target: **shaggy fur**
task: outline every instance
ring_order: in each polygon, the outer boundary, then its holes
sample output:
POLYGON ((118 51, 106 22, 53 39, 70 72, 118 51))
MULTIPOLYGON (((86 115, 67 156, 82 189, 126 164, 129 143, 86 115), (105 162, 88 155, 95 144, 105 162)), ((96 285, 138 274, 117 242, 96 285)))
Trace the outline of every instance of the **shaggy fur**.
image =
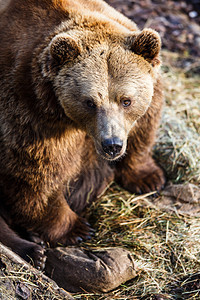
POLYGON ((160 112, 162 105, 162 89, 159 77, 159 53, 161 44, 158 34, 150 29, 138 30, 135 24, 100 0, 17 0, 11 0, 1 13, 0 18, 0 148, 0 191, 1 225, 0 240, 27 260, 27 255, 32 257, 37 267, 43 263, 42 247, 19 237, 12 230, 32 232, 54 247, 58 243, 66 245, 88 237, 90 228, 87 222, 76 214, 82 212, 86 205, 96 198, 114 178, 132 192, 142 193, 161 189, 165 181, 163 171, 156 165, 151 156, 151 151, 160 117, 160 112))

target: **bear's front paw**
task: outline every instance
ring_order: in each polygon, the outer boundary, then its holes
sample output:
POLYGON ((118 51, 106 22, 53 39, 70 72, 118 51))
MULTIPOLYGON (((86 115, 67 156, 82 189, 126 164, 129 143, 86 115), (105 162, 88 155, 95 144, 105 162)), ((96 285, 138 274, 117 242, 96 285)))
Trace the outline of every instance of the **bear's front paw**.
POLYGON ((32 264, 33 264, 34 267, 42 271, 45 267, 46 258, 45 253, 45 247, 43 242, 39 245, 33 242, 28 242, 30 241, 23 240, 18 246, 18 247, 15 252, 20 255, 23 259, 32 264))
POLYGON ((94 236, 95 230, 91 228, 90 224, 84 219, 80 217, 78 217, 69 233, 60 240, 59 243, 66 245, 73 245, 79 243, 80 243, 86 240, 91 239, 92 236, 94 236))
POLYGON ((157 191, 159 192, 164 187, 166 180, 163 170, 162 170, 159 166, 155 165, 151 167, 153 168, 148 169, 140 170, 140 172, 134 172, 121 180, 124 188, 133 193, 139 194, 143 194, 152 192, 153 191, 157 191))
POLYGON ((33 259, 33 261, 34 267, 35 267, 39 270, 44 270, 46 261, 45 250, 45 248, 44 243, 41 243, 41 245, 37 245, 33 246, 32 250, 32 254, 31 255, 33 259))

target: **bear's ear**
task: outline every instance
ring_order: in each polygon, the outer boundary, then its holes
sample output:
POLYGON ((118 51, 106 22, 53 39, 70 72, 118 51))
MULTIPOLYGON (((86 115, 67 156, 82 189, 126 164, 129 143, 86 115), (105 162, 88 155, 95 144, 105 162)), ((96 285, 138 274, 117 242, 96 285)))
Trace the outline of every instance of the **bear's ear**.
POLYGON ((71 60, 77 57, 80 53, 80 48, 77 43, 72 37, 68 35, 63 33, 64 34, 59 34, 53 38, 50 44, 50 53, 54 60, 55 60, 59 63, 62 63, 68 60, 71 60))
POLYGON ((142 56, 143 57, 149 62, 153 64, 155 63, 156 65, 156 58, 157 58, 161 48, 161 40, 159 34, 155 31, 151 29, 144 29, 139 34, 134 37, 133 38, 131 48, 132 51, 137 54, 142 56), (152 61, 155 60, 154 62, 152 61))

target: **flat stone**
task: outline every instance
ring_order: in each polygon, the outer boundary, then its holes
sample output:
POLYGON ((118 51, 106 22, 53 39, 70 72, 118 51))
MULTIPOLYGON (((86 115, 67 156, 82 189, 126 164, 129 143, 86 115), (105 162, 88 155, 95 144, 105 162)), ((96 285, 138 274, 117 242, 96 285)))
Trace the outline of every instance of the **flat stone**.
POLYGON ((200 205, 200 188, 197 186, 193 184, 189 183, 184 183, 186 184, 171 184, 164 189, 163 194, 164 196, 168 196, 176 198, 178 200, 188 203, 199 203, 200 205))
POLYGON ((131 256, 130 252, 121 248, 109 248, 98 250, 89 250, 73 247, 68 247, 64 248, 58 247, 60 248, 50 249, 47 252, 47 258, 45 272, 50 277, 61 287, 70 292, 107 292, 117 287, 121 284, 137 276, 137 267, 131 256))
POLYGON ((199 217, 200 215, 200 190, 199 186, 189 183, 185 183, 183 184, 169 184, 161 193, 161 197, 156 198, 151 201, 154 206, 160 209, 170 212, 175 212, 184 215, 194 216, 199 217))

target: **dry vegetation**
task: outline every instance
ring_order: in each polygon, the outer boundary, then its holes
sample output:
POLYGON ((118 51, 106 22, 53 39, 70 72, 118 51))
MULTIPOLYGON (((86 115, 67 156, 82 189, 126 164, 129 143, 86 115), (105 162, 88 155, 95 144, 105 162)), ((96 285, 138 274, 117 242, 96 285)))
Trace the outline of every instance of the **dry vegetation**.
MULTIPOLYGON (((166 64, 163 69, 163 75, 165 90, 165 95, 166 103, 163 114, 163 118, 157 143, 155 150, 155 156, 161 165, 165 168, 170 179, 176 182, 183 182, 187 181, 199 184, 200 182, 200 153, 199 155, 200 144, 200 80, 199 76, 186 77, 190 70, 186 68, 184 69, 177 69, 166 64)), ((163 52, 164 59, 173 65, 180 56, 180 55, 169 52, 163 52)))

